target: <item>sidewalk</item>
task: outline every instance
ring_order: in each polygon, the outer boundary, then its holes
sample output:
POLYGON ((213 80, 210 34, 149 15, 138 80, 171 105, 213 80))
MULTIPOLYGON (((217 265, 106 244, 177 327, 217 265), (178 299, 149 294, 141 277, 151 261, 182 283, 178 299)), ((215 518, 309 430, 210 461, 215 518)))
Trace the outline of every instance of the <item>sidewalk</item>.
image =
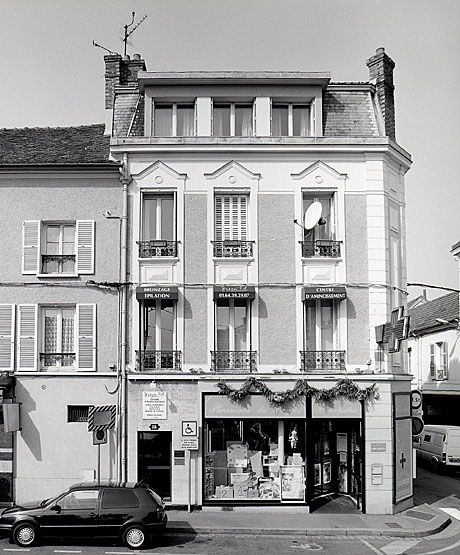
POLYGON ((309 514, 294 512, 286 512, 286 506, 281 512, 266 511, 261 506, 257 511, 237 508, 233 511, 225 510, 198 510, 191 512, 176 510, 168 510, 168 523, 166 534, 191 534, 195 535, 220 534, 284 535, 319 536, 381 536, 404 537, 420 537, 432 535, 441 531, 451 523, 450 516, 428 505, 424 504, 395 515, 330 514, 309 514))

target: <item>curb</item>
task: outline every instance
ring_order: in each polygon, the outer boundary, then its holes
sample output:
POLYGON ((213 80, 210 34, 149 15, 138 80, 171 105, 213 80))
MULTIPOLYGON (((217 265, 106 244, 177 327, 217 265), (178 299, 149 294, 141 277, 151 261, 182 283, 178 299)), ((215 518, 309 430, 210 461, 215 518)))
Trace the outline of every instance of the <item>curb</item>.
POLYGON ((371 529, 341 529, 337 528, 333 529, 329 528, 325 529, 278 529, 256 528, 235 528, 196 526, 198 527, 168 526, 163 533, 166 535, 241 535, 264 536, 269 535, 284 536, 288 535, 301 536, 367 536, 376 537, 380 536, 399 537, 425 537, 439 533, 453 522, 448 516, 437 526, 433 528, 419 530, 371 529))

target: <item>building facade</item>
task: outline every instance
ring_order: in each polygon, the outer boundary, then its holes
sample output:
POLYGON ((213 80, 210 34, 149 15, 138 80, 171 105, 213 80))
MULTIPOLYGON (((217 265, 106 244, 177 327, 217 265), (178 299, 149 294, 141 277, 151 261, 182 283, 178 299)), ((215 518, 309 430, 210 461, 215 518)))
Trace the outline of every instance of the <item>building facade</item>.
POLYGON ((405 304, 406 281, 404 175, 410 165, 410 157, 395 141, 393 62, 381 48, 368 61, 369 83, 332 83, 328 73, 274 72, 148 72, 139 55, 129 59, 114 55, 105 56, 107 125, 111 136, 111 156, 132 180, 127 189, 129 212, 129 334, 126 383, 126 475, 129 480, 144 480, 177 505, 300 504, 311 510, 337 495, 347 495, 358 509, 369 513, 392 513, 412 503, 411 431, 406 350, 390 353, 376 347, 374 327, 389 320, 391 309, 405 304))

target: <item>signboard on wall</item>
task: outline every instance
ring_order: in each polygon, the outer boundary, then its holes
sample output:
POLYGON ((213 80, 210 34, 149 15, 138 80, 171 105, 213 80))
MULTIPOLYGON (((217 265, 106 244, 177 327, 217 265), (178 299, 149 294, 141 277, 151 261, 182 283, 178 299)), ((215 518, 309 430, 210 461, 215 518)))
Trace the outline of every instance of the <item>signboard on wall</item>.
POLYGON ((323 286, 321 287, 304 287, 304 292, 305 300, 327 300, 331 299, 336 300, 342 300, 346 299, 346 288, 342 286, 323 286))
POLYGON ((395 504, 414 495, 413 494, 412 465, 412 418, 395 419, 395 504))
POLYGON ((362 418, 362 402, 343 398, 337 398, 329 401, 322 401, 312 400, 312 418, 322 418, 326 419, 333 418, 351 418, 358 419, 362 418))
POLYGON ((178 286, 142 286, 136 288, 136 300, 145 300, 150 299, 155 300, 159 299, 176 300, 178 299, 178 286))
POLYGON ((159 391, 143 391, 142 406, 142 417, 144 420, 148 419, 163 420, 167 419, 167 396, 165 392, 159 391))
POLYGON ((224 286, 214 286, 214 300, 225 299, 249 299, 251 300, 255 298, 255 286, 243 285, 228 286, 222 285, 224 286))
POLYGON ((205 395, 205 418, 306 418, 306 401, 304 396, 298 398, 294 401, 284 403, 280 405, 275 405, 262 395, 249 395, 242 401, 237 403, 233 402, 230 398, 222 395, 205 395))

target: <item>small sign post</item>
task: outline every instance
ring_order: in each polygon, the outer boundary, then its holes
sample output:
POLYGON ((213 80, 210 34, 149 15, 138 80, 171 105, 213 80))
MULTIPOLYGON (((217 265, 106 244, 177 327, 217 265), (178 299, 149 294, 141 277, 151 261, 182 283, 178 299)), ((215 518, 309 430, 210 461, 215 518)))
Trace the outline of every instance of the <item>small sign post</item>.
POLYGON ((191 466, 191 457, 190 450, 199 450, 198 439, 198 430, 197 421, 182 421, 182 428, 181 449, 186 450, 186 462, 188 469, 188 512, 191 513, 191 489, 192 485, 191 466))
POLYGON ((97 480, 98 484, 100 484, 100 463, 101 459, 100 452, 101 443, 107 443, 107 430, 115 428, 116 409, 116 405, 109 405, 107 406, 90 406, 88 412, 88 431, 93 433, 93 444, 98 446, 97 480))

